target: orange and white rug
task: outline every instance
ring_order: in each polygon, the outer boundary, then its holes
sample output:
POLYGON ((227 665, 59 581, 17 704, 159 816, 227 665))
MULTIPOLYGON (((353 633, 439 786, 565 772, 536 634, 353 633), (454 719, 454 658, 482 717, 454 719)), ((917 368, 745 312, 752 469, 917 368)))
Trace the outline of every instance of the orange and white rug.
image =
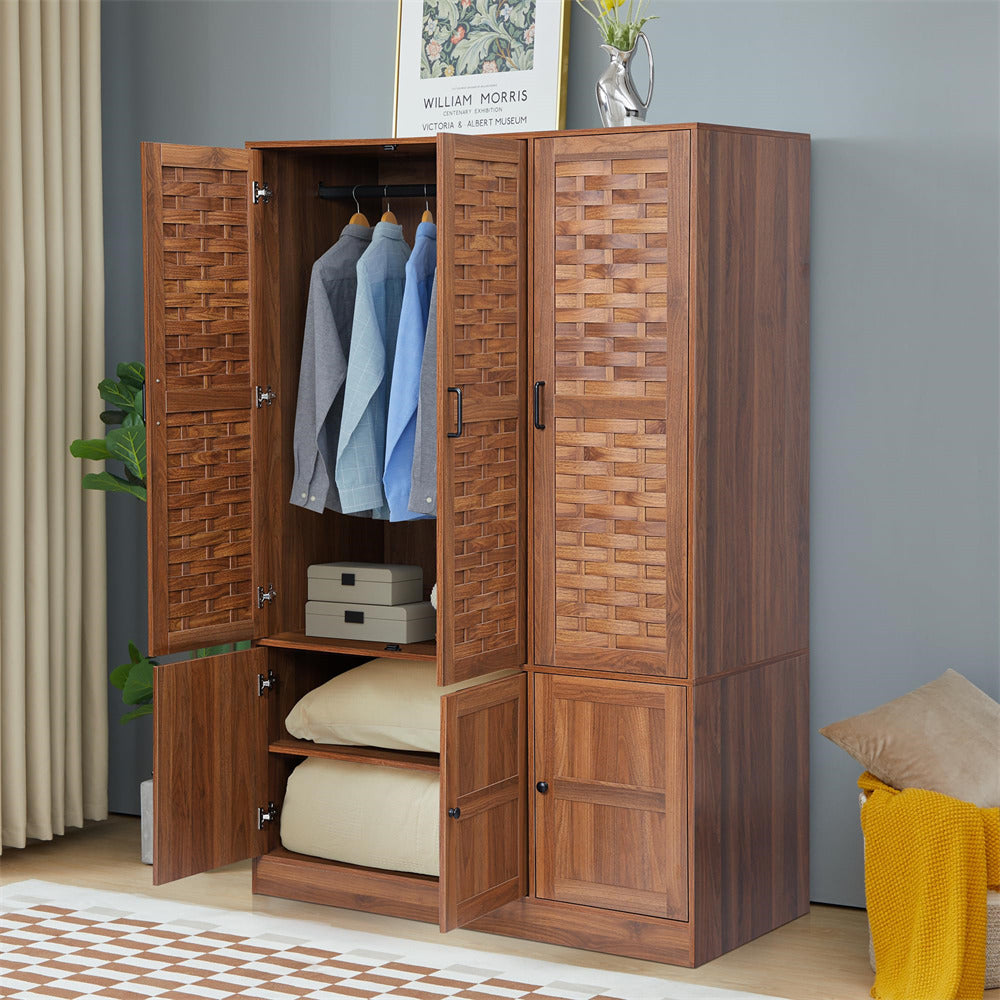
POLYGON ((756 995, 542 961, 381 936, 312 922, 184 904, 158 898, 99 891, 32 880, 12 884, 0 890, 0 998, 15 1000, 72 1000, 83 997, 104 1000, 229 1000, 450 1000, 774 1000, 756 995))

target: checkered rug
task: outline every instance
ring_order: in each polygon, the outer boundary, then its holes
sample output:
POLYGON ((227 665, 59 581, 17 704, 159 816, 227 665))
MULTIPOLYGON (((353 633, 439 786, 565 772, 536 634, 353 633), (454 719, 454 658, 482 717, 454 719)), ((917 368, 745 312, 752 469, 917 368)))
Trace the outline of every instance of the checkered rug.
POLYGON ((70 1000, 83 997, 105 1000, 229 1000, 382 1000, 628 1000, 770 1000, 754 995, 642 977, 387 937, 332 927, 319 923, 176 903, 167 900, 76 888, 32 880, 0 888, 0 997, 12 1000, 70 1000))

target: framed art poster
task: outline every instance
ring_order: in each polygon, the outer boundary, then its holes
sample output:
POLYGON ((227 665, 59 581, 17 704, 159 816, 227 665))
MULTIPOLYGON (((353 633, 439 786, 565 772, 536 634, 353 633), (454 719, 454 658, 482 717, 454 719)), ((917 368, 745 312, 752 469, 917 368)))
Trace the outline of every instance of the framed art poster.
POLYGON ((443 130, 469 133, 560 130, 565 120, 565 81, 571 0, 400 0, 399 8, 394 119, 394 136, 432 135, 443 130))

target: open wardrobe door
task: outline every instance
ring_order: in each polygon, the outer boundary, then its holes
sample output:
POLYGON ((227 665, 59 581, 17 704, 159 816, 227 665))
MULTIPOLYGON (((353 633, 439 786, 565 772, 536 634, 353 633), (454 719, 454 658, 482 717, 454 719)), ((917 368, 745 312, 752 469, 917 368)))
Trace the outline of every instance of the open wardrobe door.
POLYGON ((143 223, 146 347, 149 651, 156 655, 252 638, 250 431, 251 408, 247 212, 247 152, 240 150, 143 143, 142 148, 143 223))
POLYGON ((452 930, 527 894, 527 857, 526 674, 521 673, 459 691, 442 697, 441 757, 440 930, 452 930))
POLYGON ((447 134, 438 138, 438 205, 447 207, 439 212, 438 331, 438 605, 439 684, 444 685, 526 663, 526 423, 526 142, 520 139, 447 134))
POLYGON ((267 648, 259 648, 154 667, 154 854, 153 881, 156 885, 263 854, 267 849, 268 832, 258 828, 258 806, 267 809, 267 739, 268 699, 260 696, 259 680, 267 677, 267 648))

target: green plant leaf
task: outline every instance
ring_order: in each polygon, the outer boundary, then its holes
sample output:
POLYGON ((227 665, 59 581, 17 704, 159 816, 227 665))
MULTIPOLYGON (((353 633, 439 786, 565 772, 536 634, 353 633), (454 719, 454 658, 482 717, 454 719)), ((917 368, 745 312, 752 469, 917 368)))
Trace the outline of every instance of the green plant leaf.
POLYGON ((231 642, 226 644, 217 645, 200 648, 192 652, 192 658, 201 658, 213 656, 232 652, 234 648, 231 642))
POLYGON ((121 492, 130 494, 145 502, 147 498, 145 487, 131 483, 106 471, 87 474, 82 477, 83 488, 87 489, 102 490, 108 492, 121 492))
POLYGON ((116 407, 123 410, 131 410, 135 405, 136 391, 127 385, 110 378, 101 381, 98 386, 101 398, 116 407))
POLYGON ((146 434, 145 427, 141 425, 131 425, 109 430, 106 437, 108 449, 114 457, 120 460, 137 476, 144 479, 146 468, 146 434))
POLYGON ((70 446, 70 452, 73 457, 103 461, 112 457, 105 439, 100 437, 93 439, 75 439, 70 446))
POLYGON ((100 418, 103 423, 107 425, 118 425, 122 423, 125 415, 121 410, 108 410, 104 411, 100 414, 100 418))
POLYGON ((145 426, 141 413, 130 411, 123 416, 122 426, 126 427, 145 426))
POLYGON ((145 488, 145 482, 142 478, 135 476, 127 466, 124 470, 127 481, 136 486, 145 488))
POLYGON ((120 665, 113 670, 109 676, 109 682, 119 690, 124 690, 129 674, 135 664, 133 661, 120 665))
POLYGON ((143 658, 137 663, 132 664, 131 668, 122 691, 122 699, 126 704, 133 705, 147 704, 153 700, 153 665, 148 658, 143 658))
POLYGON ((153 704, 144 704, 130 712, 127 713, 121 717, 121 723, 125 723, 131 720, 145 715, 149 715, 153 713, 153 704))
POLYGON ((140 362, 133 362, 129 363, 118 363, 116 371, 117 375, 120 380, 133 389, 138 390, 143 387, 145 380, 145 370, 144 365, 140 362))
POLYGON ((131 641, 128 644, 130 659, 133 664, 141 661, 143 657, 137 646, 131 641))

